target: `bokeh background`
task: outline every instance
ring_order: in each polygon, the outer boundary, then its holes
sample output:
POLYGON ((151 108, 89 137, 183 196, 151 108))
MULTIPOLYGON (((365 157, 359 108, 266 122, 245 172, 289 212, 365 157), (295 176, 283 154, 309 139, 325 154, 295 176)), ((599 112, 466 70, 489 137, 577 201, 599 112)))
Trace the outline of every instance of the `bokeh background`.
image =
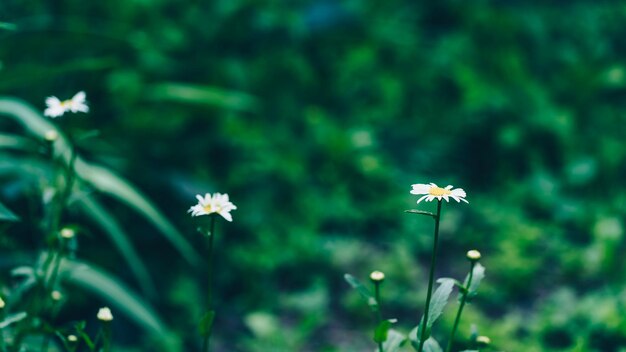
MULTIPOLYGON (((215 351, 372 351, 373 317, 358 295, 342 280, 345 272, 365 280, 371 270, 384 270, 383 303, 386 317, 400 319, 396 327, 405 333, 418 323, 425 295, 433 223, 427 218, 404 213, 405 209, 433 210, 433 203, 418 204, 409 192, 411 183, 449 184, 466 189, 470 205, 453 203, 444 205, 438 276, 463 278, 468 268, 465 251, 480 249, 487 275, 479 295, 463 316, 457 347, 466 347, 472 323, 502 351, 626 351, 626 285, 624 252, 626 99, 626 6, 620 1, 500 1, 320 0, 280 1, 227 0, 205 1, 138 0, 85 1, 69 0, 1 0, 0 13, 0 94, 23 99, 42 112, 47 95, 68 98, 81 89, 87 92, 91 113, 62 117, 65 131, 99 130, 99 135, 78 146, 81 157, 121 174, 149 197, 201 255, 207 243, 195 230, 198 222, 186 213, 197 193, 226 192, 237 206, 233 223, 218 222, 215 281, 217 313, 214 341, 215 351)), ((119 311, 113 333, 119 351, 197 351, 197 324, 206 287, 204 262, 192 266, 148 221, 107 195, 98 196, 129 235, 156 288, 157 295, 144 293, 109 239, 71 207, 65 221, 82 225, 88 235, 79 237, 78 257, 108 270, 151 303, 169 329, 167 346, 119 311)), ((10 271, 12 252, 27 256, 42 247, 41 234, 24 222, 6 226, 2 241, 3 271, 10 271)), ((3 175, 0 199, 24 220, 37 222, 27 199, 37 199, 37 186, 3 175)), ((92 316, 104 302, 83 291, 67 287, 68 300, 58 319, 59 324, 92 316)), ((456 306, 454 299, 433 333, 440 341, 447 339, 456 306)), ((1 122, 3 133, 22 133, 13 123, 1 122)))

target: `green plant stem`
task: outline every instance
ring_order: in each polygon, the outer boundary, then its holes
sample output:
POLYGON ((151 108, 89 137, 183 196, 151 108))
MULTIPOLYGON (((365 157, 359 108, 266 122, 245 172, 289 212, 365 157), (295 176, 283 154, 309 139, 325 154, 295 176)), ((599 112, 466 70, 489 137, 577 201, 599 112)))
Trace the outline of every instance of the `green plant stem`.
POLYGON ((435 222, 433 248, 432 252, 430 270, 428 288, 426 301, 425 306, 424 318, 420 336, 420 340, 418 348, 418 352, 422 352, 425 341, 428 320, 429 308, 432 294, 432 290, 434 278, 434 270, 436 262, 436 258, 438 245, 438 236, 442 201, 438 199, 437 212, 434 218, 435 222))
MULTIPOLYGON (((376 281, 375 283, 374 281, 375 289, 375 297, 377 305, 377 325, 380 325, 382 321, 382 311, 381 307, 380 290, 380 281, 376 281)), ((383 342, 378 342, 378 346, 379 352, 384 352, 383 346, 383 342)))
POLYGON ((464 307, 466 303, 467 297, 469 293, 469 288, 470 288, 473 276, 473 270, 476 262, 472 260, 469 273, 468 280, 462 292, 461 300, 454 323, 449 340, 447 345, 446 352, 450 352, 452 348, 454 337, 457 330, 464 307))
MULTIPOLYGON (((216 215, 211 213, 210 230, 208 254, 208 272, 207 276, 208 280, 207 293, 207 299, 206 310, 208 313, 211 309, 212 302, 212 298, 213 262, 212 258, 213 254, 213 249, 215 233, 215 223, 216 215)), ((206 332, 203 340, 203 344, 202 351, 206 352, 210 351, 209 343, 212 327, 212 323, 207 332, 206 332)))

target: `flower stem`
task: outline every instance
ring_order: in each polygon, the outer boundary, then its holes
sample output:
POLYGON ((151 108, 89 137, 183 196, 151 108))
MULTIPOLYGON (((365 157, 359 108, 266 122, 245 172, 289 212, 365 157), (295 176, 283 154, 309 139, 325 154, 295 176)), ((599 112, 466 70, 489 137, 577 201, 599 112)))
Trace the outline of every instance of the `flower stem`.
MULTIPOLYGON (((206 309, 208 313, 211 310, 212 300, 212 289, 213 263, 212 259, 213 253, 213 248, 215 233, 215 222, 216 216, 215 214, 211 214, 209 238, 208 259, 207 257, 208 265, 208 272, 207 276, 208 280, 207 293, 207 300, 206 309)), ((209 330, 205 332, 203 343, 202 351, 207 352, 210 350, 209 341, 211 333, 212 327, 212 322, 209 330)))
POLYGON ((452 348, 454 337, 459 324, 462 312, 466 303, 467 297, 469 293, 469 288, 470 288, 473 276, 473 271, 476 261, 472 260, 471 263, 470 270, 467 282, 463 289, 462 294, 461 301, 457 313, 451 334, 447 345, 446 352, 450 352, 452 348))
MULTIPOLYGON (((380 300, 380 286, 381 282, 380 281, 376 281, 374 282, 375 288, 375 297, 377 304, 377 323, 379 326, 382 321, 381 298, 380 300)), ((378 342, 378 348, 379 352, 384 352, 383 346, 383 342, 378 342)))
POLYGON ((434 276, 434 270, 436 262, 436 258, 438 245, 438 237, 440 218, 442 201, 438 200, 437 210, 436 214, 434 218, 435 222, 433 248, 432 252, 430 270, 428 288, 423 322, 419 344, 418 348, 418 352, 422 352, 425 341, 428 319, 429 309, 432 293, 433 282, 434 276))

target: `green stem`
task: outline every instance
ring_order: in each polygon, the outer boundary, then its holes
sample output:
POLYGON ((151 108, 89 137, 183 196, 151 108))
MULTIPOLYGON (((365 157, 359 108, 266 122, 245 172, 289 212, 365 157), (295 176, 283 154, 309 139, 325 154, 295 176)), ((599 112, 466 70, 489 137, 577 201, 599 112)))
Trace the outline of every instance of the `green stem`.
MULTIPOLYGON (((212 301, 212 297, 213 263, 212 259, 213 253, 213 248, 215 233, 215 224, 216 214, 211 214, 210 217, 211 217, 209 237, 208 260, 208 271, 207 302, 206 307, 208 313, 211 309, 212 301)), ((209 341, 211 333, 212 327, 212 323, 207 332, 206 332, 203 340, 203 344, 202 351, 207 352, 210 350, 209 341)))
POLYGON ((438 245, 438 237, 440 218, 442 201, 438 199, 437 212, 434 218, 435 222, 434 235, 433 248, 432 252, 430 269, 429 280, 427 295, 425 306, 424 318, 423 322, 418 350, 418 352, 422 352, 425 341, 428 319, 429 309, 432 293, 433 282, 434 276, 434 270, 436 262, 437 249, 438 245))
MULTIPOLYGON (((380 325, 382 321, 381 298, 380 300, 380 281, 377 281, 373 284, 375 284, 375 297, 377 304, 377 325, 380 325)), ((384 352, 383 346, 383 342, 378 342, 378 346, 379 352, 384 352)))
POLYGON ((473 276, 473 270, 476 262, 472 259, 469 273, 468 280, 462 292, 461 301, 457 313, 451 334, 447 345, 446 352, 450 352, 452 348, 454 337, 457 330, 464 307, 466 303, 467 297, 469 293, 469 288, 470 288, 473 276))

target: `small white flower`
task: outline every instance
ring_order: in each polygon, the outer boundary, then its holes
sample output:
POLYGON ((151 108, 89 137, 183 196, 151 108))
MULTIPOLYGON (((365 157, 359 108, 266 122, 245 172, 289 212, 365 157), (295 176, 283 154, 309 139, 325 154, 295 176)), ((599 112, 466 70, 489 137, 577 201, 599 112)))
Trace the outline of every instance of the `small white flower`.
POLYGON ((448 185, 447 187, 443 188, 438 187, 435 183, 428 184, 412 184, 413 189, 409 193, 419 195, 425 195, 416 202, 419 203, 423 200, 430 201, 437 198, 440 202, 442 198, 449 202, 449 198, 452 198, 458 202, 462 201, 466 203, 469 203, 465 198, 466 194, 464 190, 460 188, 454 189, 452 185, 448 185))
POLYGON ((237 209, 235 205, 229 201, 229 196, 226 194, 214 193, 212 196, 207 192, 203 198, 201 195, 195 195, 198 200, 198 204, 191 207, 188 211, 193 216, 210 215, 208 214, 216 213, 220 215, 225 219, 230 222, 232 221, 232 217, 229 211, 237 209))
POLYGON ((73 343, 78 341, 78 340, 77 336, 73 335, 68 335, 67 338, 68 341, 73 343))
POLYGON ((66 112, 71 111, 72 113, 81 112, 86 113, 90 110, 87 104, 86 106, 86 94, 83 90, 74 95, 70 100, 60 101, 57 97, 53 96, 48 97, 45 101, 47 107, 44 112, 44 115, 54 118, 61 116, 66 112))
POLYGON ((108 322, 113 320, 113 316, 110 309, 107 307, 102 307, 104 308, 100 308, 97 314, 97 318, 101 321, 108 322))

